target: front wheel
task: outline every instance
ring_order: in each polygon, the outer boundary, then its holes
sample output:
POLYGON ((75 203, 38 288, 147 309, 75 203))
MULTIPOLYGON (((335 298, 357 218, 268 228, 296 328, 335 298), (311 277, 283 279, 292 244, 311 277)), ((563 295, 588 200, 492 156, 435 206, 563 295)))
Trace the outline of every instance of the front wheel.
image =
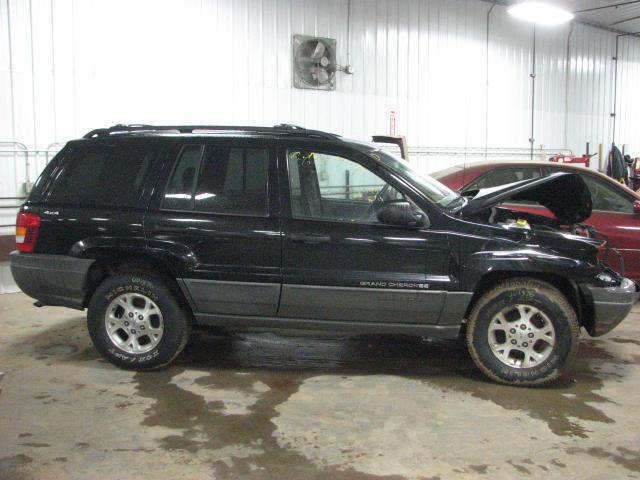
POLYGON ((482 296, 472 310, 467 327, 466 338, 468 348, 475 363, 488 377, 500 383, 530 386, 545 384, 561 376, 577 353, 579 338, 579 326, 575 311, 561 292, 550 284, 536 279, 512 279, 503 282, 482 296))
POLYGON ((97 288, 89 304, 87 320, 90 336, 97 350, 110 362, 124 369, 139 370, 150 370, 160 368, 168 364, 182 351, 189 337, 191 324, 189 312, 181 304, 175 291, 169 287, 165 281, 154 275, 138 273, 115 275, 107 279, 97 288))

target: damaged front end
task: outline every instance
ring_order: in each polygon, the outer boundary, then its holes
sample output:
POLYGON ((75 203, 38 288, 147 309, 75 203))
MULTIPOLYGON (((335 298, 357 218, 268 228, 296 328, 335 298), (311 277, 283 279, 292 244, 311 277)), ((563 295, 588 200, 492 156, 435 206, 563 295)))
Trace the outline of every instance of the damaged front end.
POLYGON ((472 190, 465 192, 468 202, 458 211, 462 217, 468 217, 476 215, 506 201, 528 201, 542 205, 552 212, 560 224, 571 225, 582 222, 591 216, 592 209, 592 200, 590 191, 581 177, 576 174, 559 172, 545 177, 517 182, 486 189, 472 190))
POLYGON ((591 216, 592 202, 590 191, 580 176, 576 174, 560 172, 542 178, 523 181, 491 188, 465 192, 468 202, 457 211, 459 216, 465 219, 500 227, 510 232, 509 238, 516 234, 517 242, 536 252, 547 252, 556 258, 575 262, 576 269, 570 276, 582 300, 581 324, 591 336, 600 336, 610 331, 624 319, 640 295, 637 284, 624 277, 624 272, 615 272, 608 264, 610 255, 621 255, 614 249, 609 249, 607 237, 583 222, 591 216), (539 204, 552 212, 555 218, 546 217, 499 206, 502 202, 517 201, 539 204))
MULTIPOLYGON (((531 230, 532 234, 538 237, 546 237, 545 244, 557 250, 567 250, 574 256, 582 258, 592 263, 600 263, 608 267, 610 256, 615 255, 622 261, 621 255, 614 249, 609 248, 607 237, 593 227, 582 222, 591 216, 592 208, 592 199, 590 191, 582 178, 578 174, 559 172, 545 177, 517 182, 496 187, 465 192, 468 202, 458 211, 461 217, 496 225, 509 229, 531 230), (555 218, 548 217, 497 206, 502 202, 515 202, 522 201, 543 206, 553 214, 555 218), (567 244, 565 240, 581 240, 567 244), (562 240, 557 239, 557 234, 561 234, 562 240)), ((624 277, 624 268, 620 273, 624 277)))

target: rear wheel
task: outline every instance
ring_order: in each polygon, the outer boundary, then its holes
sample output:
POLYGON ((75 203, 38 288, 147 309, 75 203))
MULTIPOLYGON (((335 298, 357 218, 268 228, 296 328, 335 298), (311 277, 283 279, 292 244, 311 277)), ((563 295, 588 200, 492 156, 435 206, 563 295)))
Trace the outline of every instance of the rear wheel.
POLYGON ((579 337, 579 326, 575 311, 561 292, 550 284, 536 279, 511 279, 500 284, 482 296, 473 308, 467 327, 466 338, 468 348, 475 363, 489 378, 501 383, 530 386, 545 384, 561 376, 577 353, 579 337))
POLYGON ((182 351, 188 340, 191 327, 191 316, 187 309, 183 307, 176 292, 161 278, 154 275, 138 273, 116 275, 105 280, 96 290, 89 305, 87 318, 89 332, 96 349, 110 362, 122 368, 137 370, 148 370, 160 368, 168 364, 182 351))

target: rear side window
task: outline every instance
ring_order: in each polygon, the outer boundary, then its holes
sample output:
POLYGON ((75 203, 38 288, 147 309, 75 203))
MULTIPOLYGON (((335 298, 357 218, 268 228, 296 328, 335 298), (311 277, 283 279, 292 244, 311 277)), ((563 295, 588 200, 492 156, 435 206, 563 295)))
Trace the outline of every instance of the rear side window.
POLYGON ((183 148, 167 188, 163 202, 163 208, 170 209, 191 210, 210 213, 261 216, 268 215, 268 186, 269 150, 262 148, 240 148, 210 145, 202 150, 203 146, 188 146, 183 148))
POLYGON ((65 161, 62 171, 51 188, 48 202, 86 206, 107 206, 130 207, 138 206, 144 183, 148 175, 155 156, 155 149, 139 144, 131 145, 88 145, 74 146, 73 153, 65 161))
POLYGON ((593 203, 593 210, 597 210, 620 213, 633 213, 633 203, 624 194, 616 190, 614 186, 596 178, 592 175, 580 173, 580 175, 585 182, 590 191, 593 203))
POLYGON ((164 195, 163 207, 167 209, 188 210, 192 208, 193 193, 204 147, 200 145, 187 145, 182 150, 175 168, 164 195))
POLYGON ((541 174, 539 168, 523 167, 506 167, 501 168, 496 168, 481 177, 464 188, 465 191, 478 189, 489 188, 507 184, 514 183, 519 181, 540 178, 541 174))
MULTIPOLYGON (((525 167, 504 167, 500 168, 496 168, 472 182, 462 191, 469 191, 478 189, 489 188, 521 181, 535 179, 541 177, 541 173, 539 168, 525 167)), ((508 204, 531 205, 539 205, 539 203, 531 200, 509 200, 508 204)))

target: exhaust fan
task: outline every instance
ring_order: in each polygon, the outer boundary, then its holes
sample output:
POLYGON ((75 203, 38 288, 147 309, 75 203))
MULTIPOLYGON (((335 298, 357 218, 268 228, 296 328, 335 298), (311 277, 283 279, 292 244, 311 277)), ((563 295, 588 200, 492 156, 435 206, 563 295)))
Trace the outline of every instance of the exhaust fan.
POLYGON ((326 90, 335 90, 335 76, 338 66, 336 63, 336 40, 327 38, 316 37, 301 35, 294 35, 293 40, 293 87, 300 88, 326 90))

